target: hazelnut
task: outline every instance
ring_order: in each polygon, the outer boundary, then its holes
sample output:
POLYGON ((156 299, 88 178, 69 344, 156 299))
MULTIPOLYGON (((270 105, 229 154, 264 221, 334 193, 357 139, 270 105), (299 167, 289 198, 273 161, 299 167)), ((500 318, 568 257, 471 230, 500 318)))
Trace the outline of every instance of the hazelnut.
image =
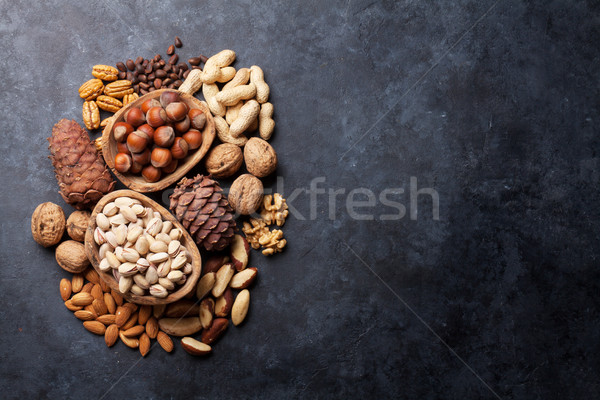
POLYGON ((178 161, 177 159, 173 159, 168 165, 162 168, 163 172, 167 173, 171 173, 175 171, 176 170, 178 165, 178 161))
POLYGON ((134 131, 134 130, 133 126, 125 122, 118 122, 114 125, 113 130, 113 135, 116 141, 119 142, 123 142, 127 139, 127 135, 134 131))
POLYGON ((174 123, 173 126, 176 131, 176 132, 181 133, 179 134, 184 133, 188 131, 190 127, 190 120, 188 116, 186 115, 184 119, 181 120, 174 123))
POLYGON ((142 111, 139 107, 133 107, 126 113, 125 117, 125 121, 134 127, 138 127, 146 122, 144 113, 142 111))
POLYGON ((242 151, 239 146, 228 143, 215 146, 206 156, 205 165, 207 171, 215 178, 226 178, 236 173, 243 163, 243 156, 242 151))
POLYGON ((242 174, 232 183, 228 197, 229 202, 236 212, 243 215, 249 215, 258 210, 262 202, 264 191, 262 181, 251 174, 242 174))
POLYGON ((146 148, 141 152, 132 154, 131 156, 134 163, 137 163, 143 166, 144 165, 148 164, 150 161, 151 152, 150 149, 146 148))
POLYGON ((159 101, 157 99, 153 98, 152 99, 148 99, 142 103, 141 108, 142 111, 145 115, 151 108, 156 107, 160 107, 161 105, 159 101))
POLYGON ((137 130, 145 132, 148 136, 150 140, 150 144, 151 143, 153 142, 154 130, 151 126, 146 123, 138 127, 137 130))
POLYGON ((132 162, 131 156, 125 153, 118 153, 115 157, 115 162, 114 160, 116 170, 121 173, 126 173, 130 170, 132 162))
POLYGON ((157 168, 161 168, 167 166, 172 160, 172 155, 170 150, 165 148, 157 147, 152 150, 151 157, 151 164, 157 168))
POLYGON ((154 133, 154 142, 157 146, 166 147, 170 147, 173 143, 175 135, 173 128, 169 126, 161 126, 156 129, 154 133))
POLYGON ((150 141, 148 135, 142 131, 136 130, 130 134, 127 138, 127 147, 131 153, 138 153, 143 151, 148 145, 150 141))
POLYGON ((147 122, 151 127, 156 128, 165 124, 167 119, 167 115, 164 109, 160 107, 153 107, 147 112, 146 117, 147 122))
POLYGON ((127 142, 117 142, 116 146, 117 148, 117 152, 120 153, 130 154, 130 152, 127 146, 127 142))
POLYGON ((199 131, 195 129, 190 129, 189 131, 182 135, 182 136, 188 144, 190 150, 194 150, 198 148, 202 145, 202 133, 199 131))
POLYGON ((272 146, 264 140, 257 137, 253 137, 249 139, 244 148, 244 158, 248 172, 249 172, 257 177, 265 177, 274 172, 277 166, 277 156, 272 146))
POLYGON ((164 91, 160 96, 160 102, 162 106, 162 107, 166 108, 170 103, 174 102, 178 102, 180 101, 180 97, 178 93, 174 91, 164 91))
POLYGON ((131 166, 130 171, 130 173, 134 174, 138 174, 142 171, 143 165, 134 161, 131 166))
POLYGON ((161 170, 157 168, 150 164, 143 168, 141 172, 143 177, 149 182, 156 182, 160 179, 161 175, 161 170))
POLYGON ((204 128, 206 121, 206 116, 202 110, 198 109, 192 109, 188 112, 188 116, 190 119, 190 123, 191 127, 198 130, 202 130, 204 128))
POLYGON ((186 104, 182 102, 173 102, 169 104, 165 109, 167 117, 170 121, 179 121, 185 118, 188 112, 188 108, 186 104))
POLYGON ((189 146, 187 142, 181 137, 176 137, 173 145, 171 148, 171 153, 173 158, 176 159, 182 159, 186 157, 188 153, 189 146))

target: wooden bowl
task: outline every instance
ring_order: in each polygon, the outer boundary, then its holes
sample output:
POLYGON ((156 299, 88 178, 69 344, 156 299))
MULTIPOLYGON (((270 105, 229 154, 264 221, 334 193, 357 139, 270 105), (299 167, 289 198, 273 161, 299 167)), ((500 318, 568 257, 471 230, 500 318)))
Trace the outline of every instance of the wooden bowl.
POLYGON ((102 146, 102 153, 105 161, 114 174, 124 185, 133 190, 140 192, 152 192, 164 189, 180 179, 204 157, 210 148, 215 137, 215 124, 211 113, 206 103, 197 99, 190 94, 171 89, 161 89, 144 95, 115 113, 114 117, 104 130, 101 140, 102 146), (201 147, 191 152, 187 157, 180 161, 176 170, 172 173, 164 175, 159 181, 152 183, 145 180, 141 175, 129 174, 122 174, 116 170, 114 160, 117 153, 116 140, 114 139, 113 130, 115 123, 124 121, 125 113, 133 107, 139 107, 144 101, 154 98, 159 98, 162 93, 168 91, 179 93, 182 101, 190 108, 202 109, 206 117, 206 123, 202 133, 203 140, 201 147))
POLYGON ((117 280, 114 277, 111 272, 104 272, 99 269, 99 247, 93 239, 93 234, 96 227, 96 215, 101 212, 106 204, 114 200, 115 198, 125 196, 139 200, 144 207, 149 207, 161 214, 163 221, 167 220, 172 222, 174 226, 180 229, 183 233, 180 241, 192 255, 192 271, 188 276, 184 285, 180 286, 178 290, 171 292, 166 298, 158 298, 150 295, 140 296, 130 293, 124 294, 123 297, 133 303, 149 305, 164 304, 170 303, 180 299, 195 289, 202 270, 202 263, 201 256, 197 247, 190 235, 168 210, 149 198, 139 193, 129 190, 119 190, 107 194, 99 201, 92 212, 90 220, 85 237, 85 251, 87 256, 94 268, 105 282, 113 289, 120 293, 117 280))

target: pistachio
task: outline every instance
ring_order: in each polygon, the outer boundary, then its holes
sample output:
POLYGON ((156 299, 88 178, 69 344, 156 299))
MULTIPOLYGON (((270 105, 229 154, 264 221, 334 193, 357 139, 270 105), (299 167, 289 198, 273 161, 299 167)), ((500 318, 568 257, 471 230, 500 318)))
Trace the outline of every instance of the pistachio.
POLYGON ((193 270, 192 264, 188 263, 186 263, 182 269, 182 270, 185 275, 190 275, 193 270))
POLYGON ((170 280, 167 278, 163 277, 158 279, 159 284, 168 290, 172 290, 175 288, 175 284, 170 280))
POLYGON ((146 280, 144 276, 140 274, 137 274, 133 276, 133 279, 136 285, 143 289, 148 289, 150 286, 149 282, 146 280))
POLYGON ((128 242, 136 243, 136 242, 140 236, 143 232, 143 228, 139 225, 135 225, 128 230, 127 239, 128 242))
POLYGON ((96 228, 94 231, 94 241, 95 241, 97 245, 103 245, 105 242, 106 244, 106 238, 105 234, 102 230, 101 228, 97 227, 96 228))
POLYGON ((177 270, 173 270, 167 275, 167 279, 168 279, 173 282, 176 283, 180 281, 184 275, 182 271, 177 270))
POLYGON ((121 214, 117 214, 109 218, 109 220, 112 226, 116 226, 121 225, 127 223, 127 221, 123 215, 121 214))
POLYGON ((161 252, 157 253, 151 254, 147 256, 148 261, 155 264, 164 262, 165 261, 169 259, 169 255, 165 252, 161 252))
POLYGON ((133 282, 132 278, 123 276, 121 276, 119 280, 119 291, 124 294, 128 292, 132 286, 133 282))
POLYGON ((148 253, 149 249, 149 245, 148 241, 145 236, 140 236, 137 240, 135 246, 136 251, 141 255, 145 255, 148 253))
POLYGON ((163 278, 167 276, 171 269, 171 261, 170 259, 160 264, 159 265, 157 269, 157 273, 159 277, 163 278))
POLYGON ((182 235, 182 231, 176 227, 169 232, 169 236, 170 236, 172 240, 180 240, 182 235))
POLYGON ((181 253, 176 257, 174 258, 171 265, 171 269, 173 270, 177 270, 183 267, 186 263, 187 262, 186 255, 182 253, 181 253))
POLYGON ((168 234, 160 232, 160 233, 157 234, 155 238, 158 240, 163 242, 168 245, 172 240, 168 234))
POLYGON ((106 243, 107 242, 108 242, 112 248, 116 248, 118 246, 118 242, 115 233, 111 231, 107 231, 104 236, 105 236, 106 243))
POLYGON ((164 221, 161 229, 161 233, 168 234, 172 230, 173 226, 172 222, 168 221, 164 221))
POLYGON ((151 295, 156 297, 161 298, 167 297, 168 293, 166 288, 165 288, 159 284, 155 284, 150 286, 149 291, 151 295))
POLYGON ((149 248, 151 252, 158 253, 167 252, 168 248, 167 244, 165 242, 158 240, 155 241, 155 242, 151 244, 149 248))
POLYGON ((123 207, 130 207, 135 204, 140 204, 139 200, 133 199, 129 197, 125 196, 121 196, 123 197, 118 197, 114 202, 116 206, 120 208, 123 207))
POLYGON ((99 264, 99 268, 100 270, 105 272, 111 269, 111 267, 106 258, 103 258, 99 264))
POLYGON ((157 283, 159 279, 158 275, 157 270, 154 266, 151 266, 147 269, 145 277, 147 282, 151 285, 157 283))
POLYGON ((123 256, 123 247, 119 246, 115 248, 114 253, 118 260, 122 263, 127 262, 127 261, 123 256))
POLYGON ((121 264, 118 268, 119 274, 123 277, 128 277, 132 276, 138 272, 136 264, 129 262, 128 262, 121 264))
POLYGON ((117 214, 118 210, 118 208, 114 202, 110 202, 105 205, 102 212, 106 217, 111 217, 117 214))
POLYGON ((134 249, 130 248, 125 248, 127 249, 123 249, 122 254, 123 257, 126 261, 131 262, 137 262, 140 258, 140 256, 138 252, 134 249))
POLYGON ((114 269, 118 269, 121 263, 113 252, 109 251, 107 251, 106 254, 106 259, 107 259, 110 266, 114 269))
POLYGON ((180 252, 181 243, 177 240, 172 240, 168 245, 167 253, 168 253, 170 257, 175 258, 180 252))
POLYGON ((111 250, 110 245, 107 243, 105 243, 101 245, 98 252, 99 253, 99 257, 100 259, 104 259, 107 251, 111 250))
POLYGON ((159 218, 157 218, 156 217, 151 219, 148 223, 146 228, 146 232, 152 236, 156 236, 160 231, 162 227, 162 220, 159 218))
POLYGON ((127 236, 128 230, 126 225, 123 224, 118 226, 112 229, 115 234, 118 245, 124 245, 127 239, 127 236))
POLYGON ((138 284, 133 284, 130 289, 130 291, 134 294, 139 296, 143 296, 145 293, 144 289, 137 285, 138 284))
POLYGON ((137 215, 131 208, 127 206, 120 207, 120 212, 125 218, 127 220, 130 222, 136 222, 137 220, 137 215))
POLYGON ((136 267, 137 265, 138 272, 143 273, 150 268, 150 263, 144 258, 139 258, 136 262, 136 267))
POLYGON ((110 222, 108 218, 105 214, 101 213, 98 213, 96 217, 96 226, 105 231, 109 229, 110 229, 110 222))

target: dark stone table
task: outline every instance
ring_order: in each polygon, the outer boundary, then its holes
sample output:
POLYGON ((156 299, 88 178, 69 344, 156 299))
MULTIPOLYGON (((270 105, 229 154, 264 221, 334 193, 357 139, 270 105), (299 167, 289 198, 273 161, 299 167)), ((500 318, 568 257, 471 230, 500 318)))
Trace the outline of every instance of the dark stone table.
MULTIPOLYGON (((600 136, 600 6, 598 2, 463 1, 427 2, 423 1, 195 2, 50 2, 3 1, 0 10, 1 81, 0 85, 1 179, 0 380, 1 398, 253 398, 560 399, 600 397, 600 243, 600 136), (290 245, 284 253, 268 259, 255 252, 250 263, 261 271, 252 292, 251 309, 244 326, 230 328, 209 358, 192 358, 177 345, 173 355, 154 347, 145 359, 121 343, 108 350, 102 338, 89 334, 63 305, 58 290, 59 279, 70 276, 55 264, 53 250, 40 247, 30 238, 30 215, 39 202, 52 201, 72 210, 60 199, 45 140, 60 117, 81 120, 81 102, 76 91, 96 63, 113 64, 131 57, 161 55, 177 34, 185 43, 179 54, 185 58, 229 48, 237 51, 237 67, 261 65, 270 86, 277 127, 272 143, 280 157, 279 178, 266 179, 267 187, 282 190, 295 211, 283 228, 290 245)), ((166 204, 169 191, 152 196, 166 204)))

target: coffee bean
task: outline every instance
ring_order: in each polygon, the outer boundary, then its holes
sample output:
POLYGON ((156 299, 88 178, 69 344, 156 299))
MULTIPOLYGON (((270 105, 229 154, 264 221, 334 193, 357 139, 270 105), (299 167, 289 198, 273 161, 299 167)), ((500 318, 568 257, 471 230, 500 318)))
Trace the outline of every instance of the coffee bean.
POLYGON ((190 72, 190 70, 187 70, 183 72, 182 78, 185 79, 187 78, 190 72))
POLYGON ((147 74, 151 73, 153 70, 153 64, 149 64, 145 66, 144 73, 147 74))
POLYGON ((184 71, 188 70, 188 65, 185 63, 181 63, 179 64, 178 65, 179 69, 184 71))
POLYGON ((134 75, 132 79, 130 80, 132 84, 136 84, 140 82, 139 81, 137 77, 137 76, 134 75))
POLYGON ((135 70, 135 64, 133 60, 129 59, 126 62, 126 64, 127 68, 131 71, 135 70))
POLYGON ((206 63, 206 62, 208 59, 209 58, 201 54, 199 57, 202 63, 206 63))
POLYGON ((143 62, 144 58, 142 56, 138 56, 135 61, 135 64, 141 64, 143 62))
POLYGON ((183 44, 182 43, 181 39, 177 36, 176 35, 174 42, 174 43, 177 48, 181 48, 183 44))
POLYGON ((155 63, 153 66, 153 70, 156 71, 160 69, 161 67, 159 63, 155 63))
POLYGON ((126 79, 127 75, 127 73, 122 71, 118 73, 118 79, 120 80, 122 80, 126 79))
POLYGON ((159 62, 162 58, 160 54, 156 54, 154 57, 154 61, 157 62, 159 62))
POLYGON ((142 89, 147 90, 150 86, 149 84, 142 82, 140 83, 139 84, 140 90, 142 89))
POLYGON ((151 87, 147 90, 150 92, 152 92, 156 90, 156 88, 155 87, 151 87))
POLYGON ((126 75, 126 79, 130 81, 133 79, 133 73, 128 71, 126 75))
POLYGON ((159 62, 159 66, 162 68, 163 66, 164 68, 166 64, 165 60, 160 60, 159 62))
POLYGON ((171 73, 167 76, 170 78, 174 81, 178 79, 178 74, 174 73, 171 73))
POLYGON ((162 80, 158 78, 156 79, 155 79, 153 84, 156 89, 160 89, 162 85, 162 80))
POLYGON ((166 77, 167 75, 167 74, 164 70, 160 69, 156 71, 155 74, 157 78, 161 78, 161 79, 166 77))
POLYGON ((140 88, 139 92, 141 95, 145 95, 145 94, 149 93, 148 90, 140 88))
POLYGON ((171 69, 173 73, 177 73, 176 74, 179 72, 179 67, 177 65, 173 65, 171 69))
POLYGON ((188 60, 188 63, 192 65, 192 66, 196 66, 200 64, 201 61, 199 57, 193 57, 188 60))
POLYGON ((134 92, 139 93, 140 87, 139 89, 139 84, 137 84, 133 86, 134 92))
POLYGON ((172 65, 170 64, 166 64, 165 66, 164 64, 163 70, 168 73, 169 72, 171 71, 172 65))
POLYGON ((127 68, 123 62, 117 62, 116 65, 117 69, 122 72, 126 72, 127 70, 127 68))
POLYGON ((147 80, 147 76, 145 74, 142 74, 138 75, 137 79, 141 82, 146 82, 147 80))
POLYGON ((148 59, 144 59, 141 65, 144 67, 146 67, 148 65, 149 61, 148 59))
POLYGON ((178 74, 178 78, 180 79, 184 78, 183 77, 184 72, 187 72, 180 69, 179 73, 178 74))
POLYGON ((150 80, 154 80, 156 77, 155 73, 150 73, 152 74, 147 75, 147 79, 150 80))
POLYGON ((169 84, 173 83, 173 80, 169 78, 168 78, 164 80, 163 79, 162 85, 165 86, 169 85, 169 84))
POLYGON ((174 54, 175 53, 175 49, 174 45, 170 45, 167 50, 166 53, 166 54, 170 56, 174 54))
POLYGON ((170 63, 168 64, 177 64, 179 57, 177 54, 173 54, 170 58, 168 62, 170 63))
POLYGON ((168 85, 167 88, 172 89, 176 88, 175 87, 173 83, 172 83, 168 85))
POLYGON ((174 81, 174 83, 175 87, 179 87, 183 82, 181 80, 178 80, 174 81))

